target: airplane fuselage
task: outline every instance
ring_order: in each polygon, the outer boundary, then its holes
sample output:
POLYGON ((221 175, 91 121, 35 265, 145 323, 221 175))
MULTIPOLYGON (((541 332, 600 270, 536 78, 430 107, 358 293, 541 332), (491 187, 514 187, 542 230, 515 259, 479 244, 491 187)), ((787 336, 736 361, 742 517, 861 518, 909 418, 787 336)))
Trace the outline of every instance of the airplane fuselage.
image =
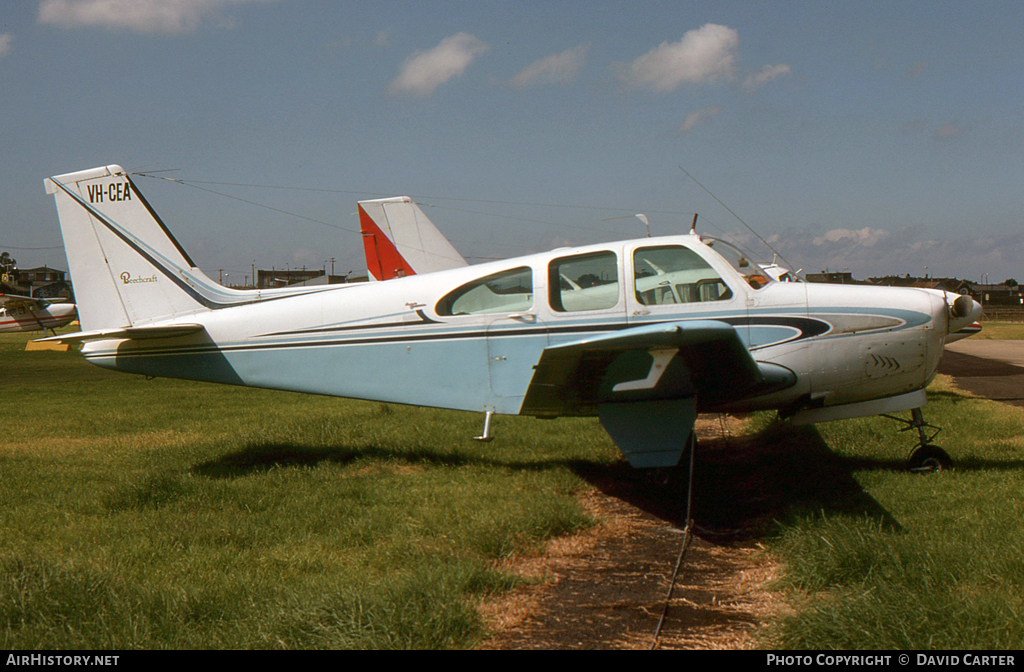
POLYGON ((54 303, 42 308, 28 306, 6 307, 0 307, 0 332, 16 332, 39 331, 60 328, 72 322, 76 317, 75 304, 61 303, 54 303))

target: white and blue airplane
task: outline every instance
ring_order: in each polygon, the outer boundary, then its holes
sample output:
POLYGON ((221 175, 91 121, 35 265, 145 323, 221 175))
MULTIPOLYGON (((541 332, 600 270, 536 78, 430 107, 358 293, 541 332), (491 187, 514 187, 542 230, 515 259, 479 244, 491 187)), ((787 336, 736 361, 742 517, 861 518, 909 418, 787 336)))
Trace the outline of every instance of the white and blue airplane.
POLYGON ((925 388, 934 377, 946 338, 978 318, 982 308, 969 297, 929 290, 775 282, 743 252, 723 241, 691 234, 589 245, 376 282, 267 290, 233 290, 218 285, 197 268, 120 166, 112 165, 46 179, 46 188, 55 198, 83 331, 48 339, 83 343, 82 352, 90 363, 124 372, 482 412, 487 428, 492 413, 541 417, 596 416, 633 467, 673 467, 692 444, 697 413, 776 409, 799 424, 911 410, 922 441, 910 460, 915 467, 949 459, 939 448, 928 445, 920 409, 926 402, 925 388))

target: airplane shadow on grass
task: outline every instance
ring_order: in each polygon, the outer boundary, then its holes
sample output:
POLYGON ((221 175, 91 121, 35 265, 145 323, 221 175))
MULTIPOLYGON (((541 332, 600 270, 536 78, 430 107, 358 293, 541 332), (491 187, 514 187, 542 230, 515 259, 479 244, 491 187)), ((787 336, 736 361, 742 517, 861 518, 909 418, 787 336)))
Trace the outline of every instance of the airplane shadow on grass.
MULTIPOLYGON (((834 452, 814 427, 793 427, 781 424, 772 426, 755 436, 702 439, 695 452, 691 512, 697 535, 709 541, 726 541, 764 537, 777 531, 777 523, 796 516, 834 514, 868 517, 893 533, 902 530, 899 522, 863 489, 854 476, 856 470, 906 472, 906 457, 894 449, 892 459, 870 459, 846 457, 834 452)), ((539 471, 559 467, 567 467, 608 495, 620 498, 644 511, 681 528, 686 525, 689 478, 689 457, 685 454, 680 466, 672 470, 634 470, 623 461, 608 465, 579 461, 535 460, 519 462, 494 459, 455 449, 451 453, 375 445, 313 447, 287 443, 255 444, 194 467, 192 473, 210 478, 234 478, 275 468, 313 466, 324 463, 344 465, 361 459, 383 459, 400 463, 452 467, 471 465, 539 471)), ((957 463, 957 469, 1024 469, 1024 463, 957 463)))
MULTIPOLYGON (((370 444, 359 446, 338 446, 316 447, 286 442, 273 442, 264 444, 254 444, 237 451, 198 465, 191 470, 195 474, 211 478, 233 478, 266 471, 281 467, 309 467, 324 463, 343 465, 362 459, 392 460, 409 464, 421 463, 441 466, 458 467, 472 462, 502 464, 497 461, 475 459, 459 453, 444 455, 435 451, 419 450, 402 450, 370 444)), ((541 468, 547 465, 536 463, 522 466, 526 468, 541 468)))
POLYGON ((604 492, 624 499, 638 507, 681 528, 686 525, 688 501, 696 535, 709 541, 721 541, 757 538, 772 534, 779 521, 795 516, 834 513, 869 517, 890 531, 900 532, 901 526, 880 504, 867 493, 852 475, 855 470, 905 470, 905 459, 867 460, 847 458, 833 452, 814 427, 779 427, 770 428, 759 435, 701 440, 694 455, 692 493, 689 478, 689 454, 684 455, 681 465, 670 473, 654 477, 662 482, 651 483, 651 476, 627 468, 590 471, 582 474, 604 492))
MULTIPOLYGON (((775 521, 799 513, 838 512, 865 515, 878 520, 889 529, 898 530, 899 524, 863 490, 852 474, 855 469, 904 469, 903 459, 875 463, 841 457, 832 451, 814 428, 772 428, 756 436, 705 440, 698 445, 695 460, 691 513, 700 535, 718 539, 755 537, 770 533, 775 521)), ((624 462, 607 465, 576 461, 540 461, 508 462, 457 451, 447 454, 423 450, 403 450, 375 445, 314 447, 285 443, 254 444, 193 467, 192 473, 210 478, 234 478, 275 468, 313 466, 323 463, 344 465, 365 458, 394 460, 402 463, 457 467, 475 463, 510 469, 542 470, 557 467, 568 467, 602 491, 682 528, 686 521, 688 458, 673 471, 634 470, 624 462)))

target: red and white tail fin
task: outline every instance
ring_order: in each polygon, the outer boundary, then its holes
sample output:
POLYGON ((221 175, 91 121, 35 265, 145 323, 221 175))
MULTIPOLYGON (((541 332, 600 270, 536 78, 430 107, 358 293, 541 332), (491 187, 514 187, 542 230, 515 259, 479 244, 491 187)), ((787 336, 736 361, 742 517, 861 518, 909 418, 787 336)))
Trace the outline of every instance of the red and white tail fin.
POLYGON ((417 205, 407 196, 382 199, 359 201, 358 208, 369 279, 376 281, 461 267, 469 265, 417 205))

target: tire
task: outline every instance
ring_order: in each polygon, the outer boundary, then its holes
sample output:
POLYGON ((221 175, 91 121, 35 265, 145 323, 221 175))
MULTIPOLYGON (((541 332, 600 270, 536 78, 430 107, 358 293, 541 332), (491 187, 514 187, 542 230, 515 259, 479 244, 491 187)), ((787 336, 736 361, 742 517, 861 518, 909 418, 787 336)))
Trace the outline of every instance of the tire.
POLYGON ((933 473, 948 469, 952 466, 952 461, 949 455, 940 447, 926 444, 919 447, 913 452, 908 460, 908 470, 918 473, 933 473))

